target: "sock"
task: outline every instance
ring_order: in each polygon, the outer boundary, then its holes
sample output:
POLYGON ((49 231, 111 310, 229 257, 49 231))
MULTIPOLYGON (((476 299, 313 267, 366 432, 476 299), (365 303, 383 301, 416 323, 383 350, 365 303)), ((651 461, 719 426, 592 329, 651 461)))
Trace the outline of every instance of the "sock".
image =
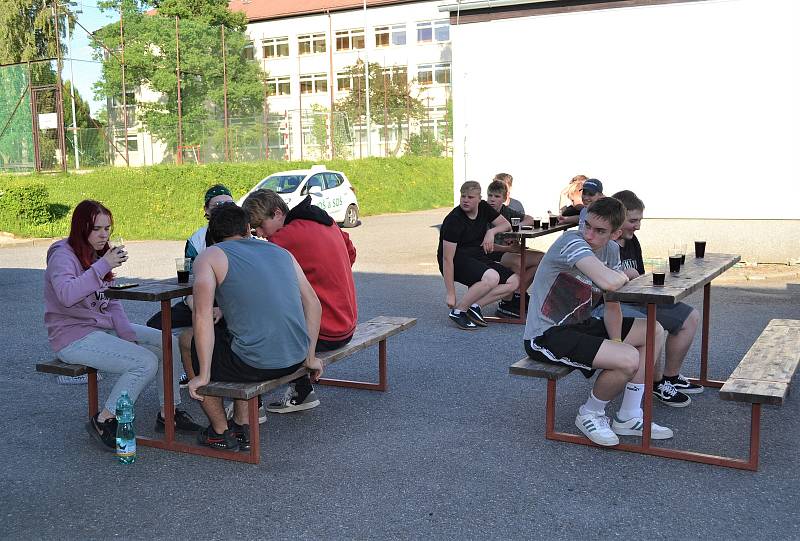
POLYGON ((455 315, 457 315, 461 313, 462 311, 460 309, 454 308, 450 311, 455 315))
POLYGON ((636 417, 643 417, 643 412, 641 405, 645 388, 645 384, 628 383, 625 389, 621 406, 617 414, 618 418, 623 421, 636 417))
POLYGON ((585 415, 590 413, 605 414, 605 408, 609 401, 604 401, 596 398, 592 391, 590 395, 585 404, 579 408, 579 415, 585 415))
POLYGON ((480 309, 481 307, 481 306, 475 303, 474 303, 470 306, 473 308, 475 308, 480 309))

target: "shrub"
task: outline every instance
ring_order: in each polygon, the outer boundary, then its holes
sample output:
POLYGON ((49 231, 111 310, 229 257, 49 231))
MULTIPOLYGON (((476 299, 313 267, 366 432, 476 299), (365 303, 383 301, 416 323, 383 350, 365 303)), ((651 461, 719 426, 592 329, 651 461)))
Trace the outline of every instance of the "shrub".
POLYGON ((4 213, 12 219, 38 225, 47 223, 50 218, 48 207, 49 196, 47 186, 41 183, 22 183, 9 185, 0 196, 0 207, 4 213))

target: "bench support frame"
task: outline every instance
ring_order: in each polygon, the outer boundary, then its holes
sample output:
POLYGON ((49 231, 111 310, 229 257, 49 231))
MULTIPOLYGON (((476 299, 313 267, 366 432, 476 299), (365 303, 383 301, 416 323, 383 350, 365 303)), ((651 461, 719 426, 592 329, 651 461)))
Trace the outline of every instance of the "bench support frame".
POLYGON ((379 379, 378 383, 346 380, 329 378, 321 378, 316 383, 323 385, 367 390, 384 391, 388 390, 387 358, 386 339, 379 340, 379 379))

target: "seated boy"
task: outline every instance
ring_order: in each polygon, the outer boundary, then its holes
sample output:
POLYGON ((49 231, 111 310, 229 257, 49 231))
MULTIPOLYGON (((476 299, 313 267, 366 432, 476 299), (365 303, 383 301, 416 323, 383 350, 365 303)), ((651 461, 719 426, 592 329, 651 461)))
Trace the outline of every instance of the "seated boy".
POLYGON ((518 288, 518 277, 512 271, 487 256, 494 250, 494 235, 511 230, 510 222, 481 199, 481 185, 474 181, 467 181, 461 187, 460 204, 447 215, 441 226, 437 254, 437 259, 446 287, 446 305, 451 308, 449 316, 459 328, 473 330, 487 325, 480 309, 485 305, 510 295, 518 288), (455 281, 463 284, 469 288, 458 303, 456 297, 455 281))
POLYGON ((603 187, 602 182, 597 179, 592 178, 584 181, 581 194, 581 199, 583 203, 582 208, 571 207, 567 207, 563 213, 559 216, 558 221, 561 224, 578 224, 580 230, 582 230, 585 222, 588 211, 588 207, 594 202, 605 196, 603 194, 603 187))
POLYGON ((193 312, 194 336, 190 344, 191 356, 195 375, 189 382, 190 395, 199 401, 210 422, 209 427, 200 433, 198 440, 200 444, 220 449, 249 449, 250 429, 248 425, 246 401, 236 399, 233 418, 229 424, 220 397, 198 395, 197 390, 211 381, 256 382, 284 377, 305 366, 316 380, 323 373, 323 366, 315 354, 321 311, 320 303, 301 269, 290 253, 274 244, 251 238, 247 213, 234 204, 219 206, 211 212, 209 231, 216 243, 202 252, 195 261, 193 291, 195 308, 193 312), (227 326, 214 325, 212 311, 215 296, 226 318, 227 326))
MULTIPOLYGON (((656 319, 667 332, 665 351, 665 363, 663 374, 655 374, 653 393, 658 400, 671 407, 685 407, 691 403, 691 399, 687 394, 701 393, 705 389, 700 385, 694 384, 679 372, 695 336, 700 320, 699 312, 683 302, 670 305, 658 305, 656 312, 656 319)), ((620 246, 620 257, 623 270, 631 280, 645 272, 640 243, 635 234, 640 228, 645 204, 632 191, 626 190, 616 193, 613 197, 621 201, 627 209, 626 218, 621 229, 621 237, 616 241, 620 246)), ((645 305, 622 304, 623 315, 639 318, 646 317, 647 310, 645 305)), ((604 306, 600 305, 592 312, 595 317, 603 317, 604 306)))
POLYGON ((505 200, 503 202, 506 206, 521 214, 525 213, 524 207, 520 201, 511 197, 511 191, 513 183, 513 176, 507 173, 497 173, 493 179, 493 181, 501 181, 507 186, 507 192, 505 200))
MULTIPOLYGON (((514 243, 495 244, 494 251, 488 256, 514 272, 521 279, 521 289, 526 291, 532 282, 538 264, 543 256, 543 252, 532 250, 526 250, 525 269, 521 269, 521 258, 518 244, 514 243)), ((507 185, 501 181, 494 180, 487 189, 487 203, 510 222, 512 218, 520 218, 520 226, 533 224, 533 217, 520 213, 503 204, 507 197, 507 185)), ((519 305, 522 297, 515 291, 512 298, 501 300, 497 310, 497 315, 501 317, 519 317, 519 305)))
MULTIPOLYGON (((619 444, 618 435, 641 435, 643 424, 642 400, 644 391, 646 320, 623 317, 619 303, 606 303, 605 319, 590 317, 594 289, 613 292, 629 281, 621 269, 618 244, 611 242, 625 219, 625 208, 617 199, 603 197, 590 206, 584 231, 568 231, 558 238, 546 253, 537 270, 531 290, 531 298, 524 336, 525 350, 532 359, 565 365, 579 369, 589 378, 596 369, 602 369, 585 404, 581 406, 574 423, 590 440, 599 445, 610 446, 619 444), (605 414, 606 404, 624 390, 622 404, 611 425, 605 414)), ((652 423, 651 438, 666 439, 673 437, 672 430, 652 423)), ((656 344, 661 344, 664 330, 657 326, 656 344)))
MULTIPOLYGON (((357 324, 357 306, 354 282, 351 268, 356 258, 356 251, 347 233, 343 231, 325 211, 311 204, 311 196, 307 197, 291 210, 278 194, 270 190, 261 189, 249 195, 243 204, 243 209, 248 213, 250 225, 258 235, 287 250, 293 255, 319 298, 322 308, 322 313, 316 351, 329 351, 343 346, 351 340, 357 324)), ((314 408, 320 404, 307 375, 290 384, 282 400, 265 406, 267 411, 275 413, 286 413, 314 408)))

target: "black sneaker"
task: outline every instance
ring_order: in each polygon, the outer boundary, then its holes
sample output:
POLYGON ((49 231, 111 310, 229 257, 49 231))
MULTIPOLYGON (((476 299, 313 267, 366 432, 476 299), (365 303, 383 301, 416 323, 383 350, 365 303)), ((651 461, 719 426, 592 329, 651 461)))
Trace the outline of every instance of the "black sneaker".
POLYGON ((111 452, 116 452, 116 441, 117 421, 114 417, 110 418, 103 422, 98 421, 99 412, 85 424, 87 432, 91 435, 103 446, 104 450, 111 452))
POLYGON ((669 380, 663 379, 659 382, 654 384, 653 395, 659 400, 666 405, 672 407, 680 408, 688 406, 691 404, 691 398, 685 394, 676 390, 669 380))
POLYGON ((235 451, 239 449, 239 443, 230 430, 225 430, 223 434, 217 434, 211 426, 201 430, 201 431, 198 435, 197 440, 199 444, 217 449, 235 451))
POLYGON ((232 420, 228 422, 229 428, 229 432, 235 437, 238 442, 240 452, 241 451, 249 451, 250 449, 249 424, 240 425, 232 420))
MULTIPOLYGON (((176 408, 174 417, 175 427, 176 431, 183 433, 192 433, 199 432, 203 427, 195 422, 189 413, 183 410, 176 408)), ((157 415, 155 427, 155 431, 161 433, 165 432, 165 421, 160 412, 157 415)))
POLYGON ((466 312, 467 316, 471 321, 477 325, 482 327, 486 327, 487 323, 483 317, 479 306, 470 306, 466 312))
POLYGON ((474 330, 479 327, 469 319, 466 313, 462 311, 457 314, 452 309, 449 314, 449 318, 454 321, 456 325, 462 329, 469 330, 474 330))
POLYGON ((499 317, 519 319, 519 313, 518 304, 516 304, 512 301, 508 301, 501 300, 495 313, 499 317))
POLYGON ((186 388, 188 387, 189 379, 188 374, 184 373, 180 376, 179 380, 179 384, 180 388, 186 388))
POLYGON ((704 387, 701 385, 693 383, 680 373, 678 375, 666 378, 673 386, 677 390, 685 394, 698 394, 704 392, 704 387))

